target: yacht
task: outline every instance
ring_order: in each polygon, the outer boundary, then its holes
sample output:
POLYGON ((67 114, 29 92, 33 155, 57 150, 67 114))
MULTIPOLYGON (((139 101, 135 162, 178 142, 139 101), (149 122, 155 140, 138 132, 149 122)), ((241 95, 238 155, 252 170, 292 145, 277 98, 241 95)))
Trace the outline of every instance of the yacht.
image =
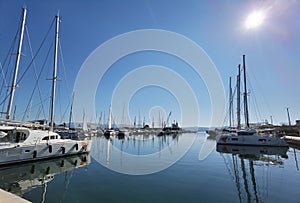
POLYGON ((238 145, 257 146, 277 146, 286 147, 288 146, 287 142, 282 138, 284 137, 278 137, 264 134, 256 133, 258 132, 254 129, 245 129, 243 130, 239 130, 238 129, 236 133, 225 134, 221 134, 217 139, 217 144, 220 145, 238 145))
POLYGON ((228 131, 227 133, 222 134, 217 137, 217 145, 236 145, 259 146, 270 146, 287 147, 288 145, 286 141, 283 138, 270 133, 270 129, 267 129, 268 133, 259 133, 254 129, 250 129, 248 108, 247 95, 246 76, 245 55, 243 55, 243 62, 244 84, 244 102, 245 124, 245 129, 241 129, 240 122, 240 80, 241 75, 240 64, 238 69, 237 84, 237 111, 238 123, 236 132, 232 131, 228 131))
POLYGON ((91 148, 91 140, 81 140, 62 139, 60 135, 56 133, 51 131, 41 130, 33 130, 29 128, 24 127, 12 126, 0 126, 0 131, 1 135, 0 142, 0 165, 4 165, 9 164, 39 160, 65 156, 77 154, 88 153, 91 148))

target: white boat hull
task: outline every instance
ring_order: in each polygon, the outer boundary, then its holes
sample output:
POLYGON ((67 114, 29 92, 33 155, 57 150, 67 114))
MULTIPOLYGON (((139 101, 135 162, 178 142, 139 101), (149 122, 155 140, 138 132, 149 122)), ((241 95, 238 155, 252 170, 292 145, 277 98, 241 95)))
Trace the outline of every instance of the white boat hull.
POLYGON ((217 144, 220 145, 235 145, 254 146, 280 146, 284 147, 285 146, 287 147, 288 145, 286 141, 283 138, 257 134, 251 135, 245 135, 227 134, 221 134, 217 139, 217 144))
POLYGON ((91 147, 91 142, 88 140, 84 141, 66 140, 60 140, 59 142, 51 143, 41 143, 33 145, 25 145, 27 144, 21 145, 4 145, 0 146, 0 165, 10 164, 17 163, 32 161, 51 158, 60 157, 78 154, 86 153, 90 151, 91 147))

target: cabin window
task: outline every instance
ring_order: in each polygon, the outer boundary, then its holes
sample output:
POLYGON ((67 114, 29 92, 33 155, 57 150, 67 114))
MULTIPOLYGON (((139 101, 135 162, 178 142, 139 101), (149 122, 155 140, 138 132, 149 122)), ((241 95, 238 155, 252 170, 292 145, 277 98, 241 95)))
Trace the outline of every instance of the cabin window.
POLYGON ((42 138, 42 140, 49 140, 49 136, 45 136, 47 137, 42 138))
POLYGON ((21 136, 20 132, 17 132, 16 135, 16 141, 14 142, 19 143, 20 142, 20 138, 21 136))
POLYGON ((52 136, 49 138, 54 139, 55 139, 55 136, 52 136))
POLYGON ((30 152, 30 150, 25 150, 26 153, 30 152))
POLYGON ((238 138, 231 138, 231 140, 236 141, 238 141, 238 138))
POLYGON ((21 133, 21 140, 26 140, 27 136, 26 133, 21 133))
POLYGON ((49 145, 49 153, 52 153, 52 145, 49 145))
POLYGON ((258 139, 258 141, 265 142, 266 142, 266 139, 258 139))

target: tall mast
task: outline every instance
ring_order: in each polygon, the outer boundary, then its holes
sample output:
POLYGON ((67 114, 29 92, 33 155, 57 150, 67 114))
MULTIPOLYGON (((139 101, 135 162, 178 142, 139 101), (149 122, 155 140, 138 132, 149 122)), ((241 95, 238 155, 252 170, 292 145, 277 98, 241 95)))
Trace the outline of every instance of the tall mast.
POLYGON ((243 55, 243 63, 244 79, 244 108, 245 120, 245 124, 248 129, 249 127, 249 118, 248 109, 247 94, 246 78, 246 70, 245 59, 245 55, 243 55))
POLYGON ((52 90, 51 103, 50 120, 50 130, 53 131, 54 123, 54 117, 55 93, 56 88, 57 72, 57 64, 58 46, 58 40, 59 34, 58 36, 59 30, 59 25, 60 19, 59 21, 59 16, 57 13, 56 20, 56 24, 55 37, 55 41, 54 58, 54 63, 52 83, 52 90))
POLYGON ((240 63, 238 66, 237 84, 237 129, 240 129, 241 128, 241 124, 240 109, 240 73, 241 75, 240 67, 240 63))
POLYGON ((70 130, 71 127, 72 115, 73 107, 74 97, 74 93, 73 91, 72 97, 72 101, 70 109, 69 121, 69 125, 68 126, 70 130))
POLYGON ((291 126, 291 121, 289 111, 289 107, 286 108, 287 112, 288 120, 289 126, 291 126))
POLYGON ((17 77, 19 65, 21 53, 24 30, 26 18, 26 14, 27 12, 26 8, 23 8, 23 14, 21 27, 19 41, 18 49, 17 53, 15 66, 13 79, 10 92, 10 97, 7 109, 6 115, 6 119, 10 119, 10 115, 13 101, 15 88, 16 88, 17 77))
POLYGON ((231 76, 229 79, 229 127, 233 126, 232 125, 232 93, 231 80, 231 76))
POLYGON ((110 105, 109 112, 109 121, 108 128, 111 129, 112 127, 112 108, 110 105))

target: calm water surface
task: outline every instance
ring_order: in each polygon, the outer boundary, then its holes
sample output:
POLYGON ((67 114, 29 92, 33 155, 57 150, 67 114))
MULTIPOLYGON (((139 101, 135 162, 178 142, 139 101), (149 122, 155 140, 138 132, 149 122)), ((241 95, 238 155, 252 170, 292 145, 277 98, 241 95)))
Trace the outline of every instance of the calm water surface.
POLYGON ((213 202, 300 202, 300 172, 298 167, 299 155, 299 150, 291 148, 287 150, 274 148, 241 148, 219 147, 212 150, 206 158, 199 154, 202 147, 206 150, 215 145, 215 140, 206 140, 207 134, 202 133, 163 137, 149 136, 131 136, 122 141, 116 138, 108 140, 103 137, 94 137, 91 155, 84 157, 78 156, 21 165, 15 167, 1 168, 0 173, 0 184, 1 188, 19 195, 28 200, 34 202, 127 202, 213 202), (142 168, 146 170, 154 166, 160 167, 162 163, 166 163, 179 155, 194 137, 194 142, 187 152, 176 162, 164 170, 146 175, 129 175, 116 172, 108 168, 128 171, 138 170, 142 168), (145 162, 135 162, 129 158, 129 154, 139 157, 155 154, 154 160, 145 162))

